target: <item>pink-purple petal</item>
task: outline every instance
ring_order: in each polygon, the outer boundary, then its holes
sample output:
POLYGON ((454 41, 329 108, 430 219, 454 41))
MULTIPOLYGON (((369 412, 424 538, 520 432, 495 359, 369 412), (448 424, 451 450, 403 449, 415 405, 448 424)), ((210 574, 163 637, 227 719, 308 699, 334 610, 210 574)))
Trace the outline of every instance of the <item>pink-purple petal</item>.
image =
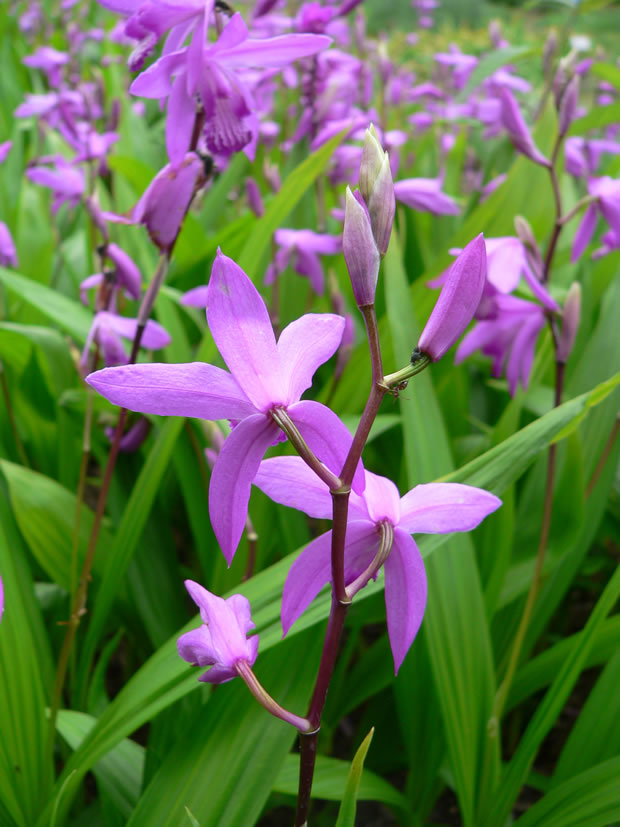
POLYGON ((370 519, 376 522, 387 520, 393 525, 398 525, 400 518, 400 495, 396 486, 392 481, 385 477, 366 471, 365 478, 364 498, 370 519))
POLYGON ((597 215, 597 209, 595 204, 590 204, 586 210, 577 230, 575 235, 571 252, 571 261, 574 262, 579 259, 590 241, 596 227, 597 215))
POLYGON ((252 481, 256 475, 265 452, 278 436, 279 430, 270 417, 263 414, 255 414, 247 417, 237 424, 224 442, 212 473, 209 491, 209 512, 214 532, 229 566, 232 561, 245 526, 252 481))
MULTIPOLYGON (((289 415, 298 428, 303 438, 314 453, 328 469, 338 476, 341 472, 352 441, 351 434, 335 413, 325 406, 315 401, 307 400, 288 407, 289 415)), ((365 485, 363 466, 360 460, 353 479, 352 488, 358 493, 363 492, 365 485)))
POLYGON ((329 37, 324 35, 304 34, 291 34, 262 39, 248 39, 222 53, 227 66, 240 68, 245 67, 280 68, 293 61, 313 55, 327 48, 333 40, 329 37))
POLYGON ((417 546, 412 538, 402 530, 396 528, 391 552, 385 564, 385 596, 388 631, 394 662, 396 675, 419 629, 423 618, 427 596, 427 583, 423 561, 417 546))
POLYGON ((192 133, 196 115, 196 105, 192 95, 187 92, 185 77, 182 73, 175 78, 168 100, 168 109, 166 123, 166 148, 170 159, 173 164, 180 164, 183 160, 190 147, 192 133))
POLYGON ((472 530, 487 516, 502 505, 500 499, 491 493, 476 487, 455 483, 430 483, 416 486, 403 496, 400 503, 401 513, 399 528, 409 533, 446 533, 472 530))
POLYGON ((86 378, 87 383, 114 404, 139 412, 168 416, 184 416, 208 419, 219 419, 224 418, 241 419, 257 411, 230 374, 214 365, 197 362, 173 365, 154 363, 107 368, 91 374, 86 378))
POLYGON ((316 519, 332 519, 332 499, 328 487, 300 457, 286 456, 271 458, 263 461, 253 482, 258 488, 275 502, 298 510, 316 519))
POLYGON ((277 348, 280 360, 283 381, 287 387, 286 396, 286 403, 291 404, 298 401, 305 390, 311 386, 313 376, 318 367, 329 359, 335 352, 340 344, 345 324, 345 318, 332 314, 306 314, 288 325, 282 332, 277 343, 277 348))
POLYGON ((286 404, 286 395, 280 372, 280 360, 269 315, 263 299, 247 276, 233 260, 225 256, 218 250, 208 288, 207 320, 218 349, 236 380, 259 410, 266 410, 276 404, 286 404))

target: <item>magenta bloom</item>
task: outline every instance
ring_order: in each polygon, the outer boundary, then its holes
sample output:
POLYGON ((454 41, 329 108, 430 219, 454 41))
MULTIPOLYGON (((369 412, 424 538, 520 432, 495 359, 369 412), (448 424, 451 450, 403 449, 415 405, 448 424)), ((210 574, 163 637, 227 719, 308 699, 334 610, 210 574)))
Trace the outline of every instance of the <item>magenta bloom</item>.
MULTIPOLYGON (((115 313, 107 311, 101 311, 95 314, 82 354, 81 363, 84 368, 87 364, 91 343, 96 342, 99 346, 106 366, 127 364, 128 357, 123 340, 133 341, 137 330, 137 320, 120 316, 115 313)), ((170 336, 164 328, 153 320, 148 320, 142 335, 141 346, 150 350, 157 350, 168 346, 171 341, 170 336)))
POLYGON ((168 164, 161 169, 153 179, 137 203, 127 216, 118 215, 113 213, 103 213, 104 218, 113 222, 129 224, 144 224, 152 241, 163 251, 168 250, 175 239, 195 193, 204 182, 204 168, 202 160, 195 153, 190 152, 176 165, 168 164))
POLYGON ((59 85, 61 80, 61 67, 65 66, 69 61, 69 55, 63 52, 58 51, 50 46, 40 46, 34 53, 23 58, 22 61, 26 66, 39 69, 46 74, 50 87, 55 87, 59 85))
POLYGON ((477 316, 481 319, 462 341, 455 356, 455 363, 458 364, 477 350, 493 358, 492 374, 497 377, 501 376, 505 368, 510 394, 514 396, 519 382, 527 389, 538 336, 546 323, 545 310, 538 304, 510 295, 504 295, 487 284, 485 295, 477 316))
POLYGON ((79 203, 85 191, 85 179, 83 170, 72 165, 59 155, 54 161, 55 167, 51 169, 47 167, 32 167, 26 170, 26 176, 36 184, 50 188, 53 194, 52 212, 56 212, 64 202, 73 207, 79 203))
POLYGON ((434 361, 438 361, 462 334, 473 318, 482 296, 487 274, 486 250, 483 236, 480 234, 464 248, 450 268, 438 300, 419 339, 418 350, 427 355, 434 361))
POLYGON ((168 98, 168 117, 166 125, 166 146, 171 162, 178 163, 189 149, 196 113, 196 93, 201 98, 205 115, 205 136, 208 150, 214 154, 229 155, 245 148, 246 154, 253 160, 258 130, 258 117, 250 89, 244 84, 237 70, 249 68, 281 68, 297 59, 315 54, 328 46, 332 40, 324 35, 295 34, 257 40, 249 38, 249 32, 241 16, 238 12, 230 19, 219 38, 214 44, 199 51, 183 49, 166 54, 139 76, 133 83, 130 91, 136 95, 159 99, 168 98))
MULTIPOLYGON (((276 342, 265 303, 245 273, 231 260, 218 251, 208 288, 207 301, 207 321, 215 342, 231 373, 206 363, 176 364, 148 364, 106 369, 87 376, 87 382, 112 402, 138 412, 214 419, 229 419, 235 424, 222 448, 210 479, 209 508, 214 531, 228 562, 232 560, 245 525, 251 485, 265 451, 284 437, 270 414, 272 408, 285 409, 310 447, 329 469, 339 475, 351 437, 345 426, 333 412, 318 402, 300 400, 301 395, 311 384, 314 371, 335 352, 341 341, 345 319, 331 314, 307 314, 288 325, 276 342)), ((358 471, 354 482, 357 491, 363 486, 362 474, 358 471)))
POLYGON ((0 266, 7 267, 17 267, 18 263, 16 248, 12 236, 8 227, 4 222, 0 221, 0 266))
POLYGON ((227 682, 237 676, 236 664, 242 660, 252 666, 257 658, 259 640, 258 636, 247 637, 248 632, 256 627, 251 617, 250 604, 246 597, 237 594, 225 599, 215 596, 193 580, 186 580, 185 585, 190 595, 199 608, 203 624, 198 628, 180 636, 177 642, 179 656, 196 667, 212 666, 209 670, 199 677, 199 681, 217 684, 227 682))
POLYGON ((272 284, 279 274, 283 272, 292 260, 293 269, 300 275, 308 278, 313 289, 318 295, 322 295, 324 291, 324 272, 319 255, 338 255, 342 249, 342 240, 340 236, 316 233, 310 230, 298 230, 282 228, 275 232, 274 239, 280 248, 276 254, 274 263, 270 264, 265 276, 265 284, 272 284))
POLYGON ((613 237, 617 237, 620 233, 620 179, 614 179, 607 176, 590 180, 588 187, 589 193, 597 199, 588 206, 575 235, 570 259, 575 262, 581 255, 587 246, 595 230, 598 211, 602 214, 610 227, 613 237))
POLYGON ((438 215, 448 214, 453 215, 459 214, 460 210, 457 204, 452 198, 441 191, 442 181, 438 178, 414 178, 399 181, 394 184, 394 195, 397 200, 418 211, 429 212, 438 215))
MULTIPOLYGON (((351 493, 345 550, 345 583, 350 584, 368 568, 379 548, 381 523, 389 523, 393 529, 393 545, 385 564, 385 596, 389 637, 397 672, 420 626, 425 609, 427 585, 422 558, 411 533, 447 533, 471 530, 502 504, 492 493, 470 486, 446 483, 418 485, 401 498, 395 485, 388 479, 366 471, 364 495, 351 493)), ((297 457, 279 457, 262 462, 254 483, 276 502, 295 508, 317 519, 327 519, 332 517, 332 500, 326 485, 297 457)), ((284 588, 282 608, 282 624, 285 635, 331 577, 331 530, 310 543, 297 558, 290 569, 284 588)))

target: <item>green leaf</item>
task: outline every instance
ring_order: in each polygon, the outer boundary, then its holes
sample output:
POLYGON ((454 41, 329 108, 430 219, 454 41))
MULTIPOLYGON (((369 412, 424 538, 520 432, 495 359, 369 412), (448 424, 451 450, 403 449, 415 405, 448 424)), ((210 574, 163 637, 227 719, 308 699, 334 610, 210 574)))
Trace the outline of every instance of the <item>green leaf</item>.
POLYGON ((147 459, 135 484, 113 542, 105 542, 104 538, 100 538, 98 548, 106 548, 105 565, 100 586, 92 608, 92 613, 81 655, 81 681, 83 681, 109 613, 119 592, 126 571, 139 542, 163 476, 168 467, 177 440, 185 420, 179 417, 170 417, 165 420, 151 448, 147 459))
POLYGON ((521 827, 584 827, 607 827, 620 819, 620 755, 571 778, 547 794, 527 811, 516 823, 521 827))
MULTIPOLYGON (((525 700, 551 683, 574 647, 580 632, 559 641, 551 647, 529 661, 518 671, 512 684, 506 707, 508 710, 517 706, 525 700)), ((586 668, 602 665, 620 649, 620 614, 607 619, 598 631, 586 664, 586 668)))
POLYGON ((344 796, 339 811, 336 827, 354 827, 358 792, 362 775, 364 762, 374 734, 374 728, 372 728, 359 747, 352 762, 348 776, 344 796))
POLYGON ((583 632, 542 701, 538 706, 524 734, 514 755, 506 767, 492 797, 488 800, 486 810, 480 823, 491 827, 504 823, 523 785, 542 742, 552 727, 570 694, 585 664, 597 633, 620 596, 620 568, 618 568, 605 588, 587 622, 583 632))
MULTIPOLYGON (((37 561, 54 582, 70 593, 72 584, 72 550, 77 498, 54 480, 28 468, 0 459, 0 468, 7 481, 12 507, 21 532, 37 561)), ((79 573, 85 554, 94 517, 93 513, 86 505, 82 504, 80 513, 77 560, 79 573)), ((101 530, 101 544, 109 546, 111 539, 104 525, 101 530)), ((103 562, 95 560, 95 572, 100 573, 104 570, 103 562)))
POLYGON ((8 288, 29 304, 36 308, 62 329, 67 331, 80 343, 84 344, 92 321, 92 314, 78 302, 68 298, 56 290, 17 273, 0 267, 0 281, 8 288))
MULTIPOLYGON (((200 715, 178 739, 144 793, 129 823, 134 826, 147 824, 151 827, 183 824, 187 807, 203 827, 237 827, 242 824, 254 824, 267 800, 278 772, 296 737, 296 729, 272 717, 252 697, 242 680, 235 680, 212 695, 200 715)), ((309 698, 322 644, 320 637, 307 632, 300 641, 288 641, 265 656, 259 655, 256 673, 265 686, 286 708, 303 709, 309 698)), ((193 678, 197 682, 198 675, 194 669, 193 678)))
POLYGON ((331 139, 306 159, 287 177, 278 193, 273 199, 267 208, 264 215, 256 222, 249 237, 244 246, 237 263, 252 279, 259 275, 256 271, 276 229, 282 226, 286 218, 299 202, 306 191, 325 170, 335 150, 341 143, 348 131, 345 129, 331 139))
POLYGON ((620 650, 606 666, 598 679, 578 717, 563 748, 552 778, 554 788, 563 782, 594 765, 620 754, 620 694, 618 690, 620 683, 620 650))
MULTIPOLYGON (((101 791, 113 805, 126 823, 138 801, 141 789, 145 755, 145 748, 127 738, 118 744, 94 766, 93 771, 101 791)), ((60 710, 57 717, 57 729, 68 744, 73 750, 77 749, 87 735, 96 723, 96 718, 82 712, 71 710, 60 710)))
POLYGON ((568 136, 584 136, 589 130, 598 129, 620 122, 620 103, 616 103, 608 105, 595 107, 586 115, 574 121, 571 125, 568 132, 568 136))
POLYGON ((0 822, 7 827, 33 825, 47 800, 53 783, 53 765, 48 739, 49 726, 45 714, 47 691, 53 675, 49 642, 34 592, 25 549, 10 510, 2 483, 0 489, 0 572, 3 580, 5 604, 0 626, 0 822))
POLYGON ((591 68, 591 72, 606 81, 620 89, 620 68, 610 63, 594 63, 591 68))

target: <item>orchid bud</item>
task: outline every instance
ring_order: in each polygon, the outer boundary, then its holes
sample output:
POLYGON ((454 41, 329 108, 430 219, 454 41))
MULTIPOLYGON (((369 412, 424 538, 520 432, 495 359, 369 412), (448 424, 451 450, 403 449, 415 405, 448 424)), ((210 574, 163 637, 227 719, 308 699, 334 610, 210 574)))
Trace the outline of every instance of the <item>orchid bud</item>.
POLYGON ((579 78, 575 75, 571 79, 566 86, 561 97, 559 105, 559 133, 562 137, 567 133, 571 123, 574 120, 577 108, 579 91, 579 78))
POLYGON ((558 38, 555 30, 551 30, 546 40, 543 51, 543 73, 546 78, 551 70, 552 62, 556 52, 558 44, 558 38))
POLYGON ((517 236, 525 248, 526 256, 529 264, 538 279, 542 278, 543 266, 543 262, 539 247, 529 223, 523 216, 517 215, 514 220, 515 229, 517 236))
POLYGON ((259 188, 256 182, 253 178, 249 177, 246 180, 246 192, 248 200, 248 203, 251 209, 257 217, 261 217, 264 213, 264 206, 259 188))
POLYGON ((472 319, 481 299, 486 280, 487 268, 486 249, 483 235, 481 233, 464 248, 452 265, 447 275, 438 300, 419 339, 417 350, 426 355, 433 361, 438 361, 463 333, 472 319))
POLYGON ((349 273, 356 302, 359 307, 374 304, 375 294, 380 262, 380 255, 373 233, 369 211, 358 189, 353 194, 347 186, 343 240, 343 252, 349 273))
POLYGON ((359 184, 362 195, 368 207, 373 234, 379 251, 383 257, 388 248, 395 212, 395 204, 394 187, 388 153, 383 150, 373 125, 366 130, 359 176, 359 184))
POLYGON ((249 600, 238 593, 224 600, 211 593, 194 581, 186 580, 185 585, 190 595, 199 608, 202 623, 200 627, 180 636, 177 642, 178 654, 185 660, 192 664, 203 668, 207 666, 211 667, 208 671, 199 677, 200 681, 217 684, 227 682, 237 676, 237 664, 245 662, 251 666, 256 660, 258 649, 258 636, 247 637, 248 632, 256 627, 251 618, 249 600))
POLYGON ((509 134, 512 142, 516 149, 534 162, 543 166, 549 167, 549 161, 538 149, 535 145, 532 137, 519 108, 518 104, 511 91, 507 87, 502 87, 499 93, 502 106, 501 111, 501 120, 502 124, 509 134))
POLYGON ((572 350, 576 336, 580 320, 581 298, 581 288, 579 283, 574 282, 569 289, 567 294, 562 313, 562 327, 558 342, 556 357, 558 362, 565 363, 568 359, 572 350))

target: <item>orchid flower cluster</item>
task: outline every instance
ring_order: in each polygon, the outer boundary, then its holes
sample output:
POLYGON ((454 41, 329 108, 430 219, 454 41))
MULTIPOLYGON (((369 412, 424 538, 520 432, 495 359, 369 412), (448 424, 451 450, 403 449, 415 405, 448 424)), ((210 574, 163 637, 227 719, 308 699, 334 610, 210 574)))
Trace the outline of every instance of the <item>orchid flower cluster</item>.
MULTIPOLYGON (((343 248, 355 299, 367 323, 373 372, 369 403, 354 438, 331 408, 315 401, 302 399, 317 368, 334 354, 343 336, 345 320, 336 314, 307 314, 290 323, 276 340, 266 304, 248 277, 234 261, 218 251, 204 298, 208 326, 228 371, 206 363, 172 364, 155 363, 105 368, 88 376, 87 382, 114 404, 142 413, 229 421, 232 428, 217 452, 209 488, 209 511, 213 529, 227 562, 231 563, 246 525, 252 484, 278 503, 298 509, 314 518, 334 520, 334 528, 310 543, 294 561, 283 589, 282 624, 285 634, 326 584, 331 583, 335 606, 345 610, 356 594, 384 569, 387 623, 396 673, 410 647, 422 621, 426 600, 426 580, 423 562, 412 534, 469 531, 501 504, 496 496, 474 487, 448 483, 422 484, 401 497, 392 481, 364 469, 361 453, 380 403, 392 384, 414 375, 424 366, 441 358, 468 325, 482 297, 486 276, 486 254, 482 235, 473 240, 457 258, 417 346, 418 359, 395 378, 383 375, 374 311, 374 300, 381 258, 387 250, 394 217, 394 190, 388 158, 372 128, 364 141, 358 191, 347 190, 343 248), (299 456, 264 459, 265 452, 288 437, 299 456)), ((239 674, 265 708, 307 733, 313 732, 320 722, 285 711, 260 687, 251 669, 258 654, 258 637, 246 637, 253 626, 248 601, 238 594, 223 601, 192 581, 186 581, 188 591, 200 609, 203 626, 179 638, 179 655, 194 665, 211 667, 200 679, 209 682, 225 682, 239 674)))

